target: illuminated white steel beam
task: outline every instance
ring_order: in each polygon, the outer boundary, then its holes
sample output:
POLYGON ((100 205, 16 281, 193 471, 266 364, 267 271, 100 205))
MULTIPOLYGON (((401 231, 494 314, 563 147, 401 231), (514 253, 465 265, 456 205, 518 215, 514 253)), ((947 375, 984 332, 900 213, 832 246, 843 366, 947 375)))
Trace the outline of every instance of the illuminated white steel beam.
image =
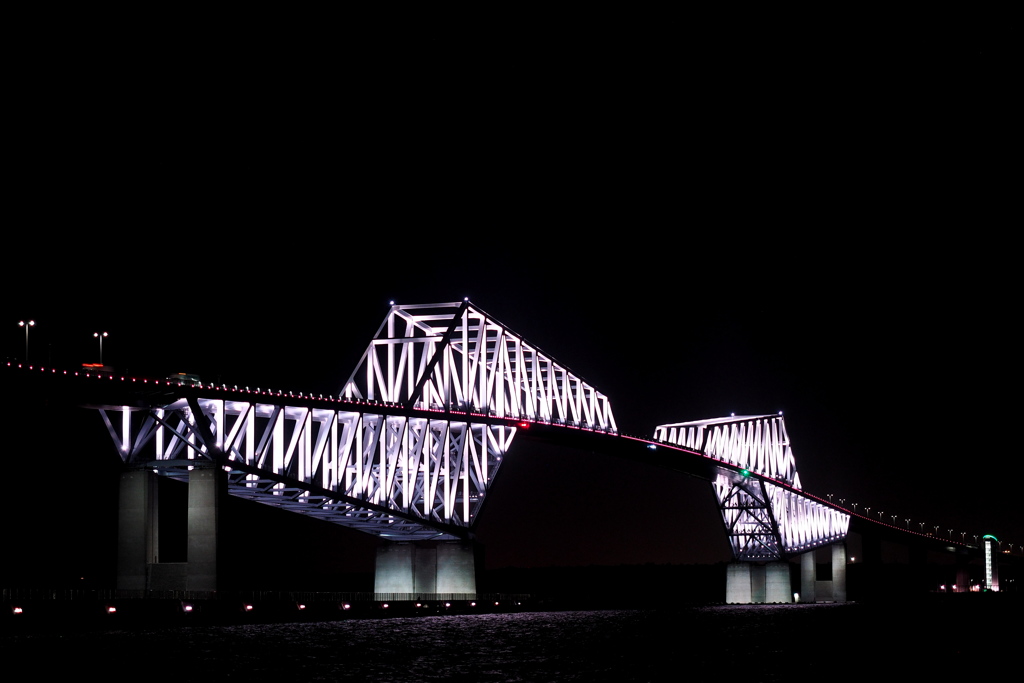
POLYGON ((379 535, 413 539, 456 538, 472 524, 517 429, 511 425, 446 419, 442 416, 398 414, 406 411, 341 404, 337 409, 275 403, 230 401, 201 398, 191 404, 184 399, 144 412, 121 407, 123 429, 118 433, 106 410, 100 410, 125 463, 150 465, 164 475, 182 477, 197 459, 211 460, 228 470, 229 493, 300 512, 379 535), (206 434, 197 421, 196 406, 202 415, 206 434))
POLYGON ((468 302, 393 306, 341 392, 342 397, 398 403, 406 407, 538 420, 613 432, 618 431, 608 399, 582 379, 468 302))
POLYGON ((655 428, 655 439, 702 452, 706 455, 772 478, 797 488, 801 488, 787 431, 782 415, 765 415, 761 416, 735 416, 661 425, 655 428))
POLYGON ((802 553, 819 546, 830 544, 845 538, 849 528, 850 516, 800 493, 800 482, 784 421, 781 415, 737 416, 663 425, 656 427, 654 439, 690 449, 733 466, 721 469, 712 484, 717 498, 734 557, 738 560, 765 561, 802 553), (751 477, 750 472, 762 477, 751 477))
POLYGON ((121 421, 111 419, 109 409, 100 411, 121 457, 129 464, 153 466, 159 473, 184 479, 191 461, 209 459, 228 470, 229 493, 311 515, 384 537, 404 539, 449 539, 467 536, 515 434, 517 420, 527 419, 614 433, 616 427, 608 399, 496 321, 466 303, 392 307, 343 390, 341 400, 300 400, 260 394, 251 401, 202 398, 180 399, 146 410, 121 406, 121 421))

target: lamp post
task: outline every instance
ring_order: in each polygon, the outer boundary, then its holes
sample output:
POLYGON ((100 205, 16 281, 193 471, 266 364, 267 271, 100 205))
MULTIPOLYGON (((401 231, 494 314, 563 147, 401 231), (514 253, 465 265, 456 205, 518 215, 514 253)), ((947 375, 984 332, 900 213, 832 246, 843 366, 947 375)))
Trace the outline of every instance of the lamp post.
POLYGON ((36 322, 33 320, 28 320, 26 321, 19 321, 18 325, 25 328, 25 347, 24 362, 28 365, 29 355, 29 331, 31 327, 35 326, 36 322))
POLYGON ((17 321, 17 327, 21 328, 25 328, 25 365, 29 365, 29 329, 37 324, 35 321, 17 321))
POLYGON ((109 336, 107 332, 98 333, 94 333, 94 338, 98 338, 99 342, 100 361, 100 365, 103 366, 103 339, 108 336, 109 336))

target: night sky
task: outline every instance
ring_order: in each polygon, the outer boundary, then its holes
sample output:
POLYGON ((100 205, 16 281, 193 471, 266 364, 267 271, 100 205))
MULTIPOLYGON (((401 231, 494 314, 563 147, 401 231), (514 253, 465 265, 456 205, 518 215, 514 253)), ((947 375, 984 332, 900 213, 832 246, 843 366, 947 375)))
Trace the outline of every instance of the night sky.
MULTIPOLYGON (((338 392, 393 300, 403 304, 470 300, 608 394, 622 432, 649 436, 657 424, 735 414, 784 413, 804 488, 932 525, 1024 543, 1023 521, 1011 476, 1017 465, 1019 266, 1010 236, 1011 160, 1020 140, 1009 124, 1009 27, 992 15, 916 20, 681 17, 513 23, 466 32, 462 24, 345 31, 343 36, 206 36, 187 46, 162 35, 140 41, 137 60, 103 41, 68 41, 70 28, 28 39, 18 80, 2 291, 3 355, 14 360, 25 353, 21 318, 39 321, 30 336, 30 359, 64 368, 99 359, 93 332, 108 331, 103 360, 122 371, 151 377, 187 371, 218 382, 328 394, 338 392)), ((590 454, 511 453, 478 527, 491 567, 717 561, 729 555, 708 484, 590 454)), ((57 439, 46 455, 103 477, 57 439)), ((58 486, 79 515, 100 503, 63 483, 58 486)), ((18 494, 4 504, 8 518, 31 497, 19 476, 18 494)))

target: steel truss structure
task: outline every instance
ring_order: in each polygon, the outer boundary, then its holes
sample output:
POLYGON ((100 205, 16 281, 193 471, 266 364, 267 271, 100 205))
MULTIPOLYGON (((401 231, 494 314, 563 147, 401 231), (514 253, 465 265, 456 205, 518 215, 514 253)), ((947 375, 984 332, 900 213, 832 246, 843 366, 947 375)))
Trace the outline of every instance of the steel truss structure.
POLYGON ((850 516, 800 493, 801 486, 783 417, 779 414, 720 418, 657 426, 654 439, 690 449, 734 466, 720 469, 712 483, 735 559, 743 561, 771 561, 844 539, 849 529, 850 516))
POLYGON ((164 475, 183 479, 201 461, 225 468, 231 494, 307 514, 393 540, 467 538, 521 419, 613 433, 618 431, 608 398, 470 303, 393 306, 337 399, 299 399, 263 392, 238 392, 230 399, 213 398, 191 386, 182 390, 184 396, 145 410, 126 406, 100 411, 124 462, 149 467, 164 475))
POLYGON ((534 420, 613 432, 618 431, 607 397, 501 324, 466 301, 459 303, 393 306, 342 391, 342 397, 385 401, 413 408, 534 420))

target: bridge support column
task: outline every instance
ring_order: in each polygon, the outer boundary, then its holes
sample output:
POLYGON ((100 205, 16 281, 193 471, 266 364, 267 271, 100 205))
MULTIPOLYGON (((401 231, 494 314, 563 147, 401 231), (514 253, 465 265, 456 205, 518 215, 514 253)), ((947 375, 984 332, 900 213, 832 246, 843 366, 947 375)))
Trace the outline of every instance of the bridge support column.
POLYGON ((122 473, 120 480, 118 524, 117 589, 126 590, 146 590, 148 586, 149 566, 158 562, 158 504, 156 475, 148 470, 130 470, 122 473))
POLYGON ((159 563, 159 509, 157 476, 149 470, 137 469, 124 472, 121 477, 119 499, 117 588, 131 590, 180 590, 217 591, 220 502, 226 491, 226 481, 223 471, 215 467, 198 467, 189 472, 187 515, 187 563, 159 563))
POLYGON ((817 595, 816 588, 817 584, 816 575, 816 551, 810 551, 800 555, 801 578, 800 587, 800 603, 813 603, 817 602, 817 595))
POLYGON ((188 509, 187 574, 187 590, 216 591, 218 587, 218 560, 220 503, 226 491, 226 479, 221 468, 204 468, 194 470, 189 473, 188 509))
POLYGON ((845 542, 839 542, 833 544, 831 548, 832 590, 832 599, 836 602, 847 602, 847 585, 846 581, 847 565, 847 551, 845 542))
POLYGON ((801 576, 800 601, 804 603, 825 602, 846 602, 847 598, 846 579, 846 563, 847 559, 845 542, 838 542, 830 546, 831 575, 829 580, 818 580, 817 574, 817 550, 808 551, 800 556, 801 576))
POLYGON ((727 566, 726 603, 733 604, 790 603, 792 599, 789 564, 784 562, 774 562, 762 565, 734 561, 727 566))
POLYGON ((378 547, 375 573, 374 592, 380 594, 403 594, 412 597, 440 594, 461 594, 476 597, 476 548, 472 542, 456 541, 435 542, 406 542, 388 543, 378 547))
POLYGON ((764 602, 771 603, 789 603, 793 602, 790 575, 790 566, 788 562, 774 562, 765 565, 765 597, 764 602))
POLYGON ((732 562, 727 567, 726 596, 726 604, 748 604, 752 603, 751 565, 747 563, 732 562))

